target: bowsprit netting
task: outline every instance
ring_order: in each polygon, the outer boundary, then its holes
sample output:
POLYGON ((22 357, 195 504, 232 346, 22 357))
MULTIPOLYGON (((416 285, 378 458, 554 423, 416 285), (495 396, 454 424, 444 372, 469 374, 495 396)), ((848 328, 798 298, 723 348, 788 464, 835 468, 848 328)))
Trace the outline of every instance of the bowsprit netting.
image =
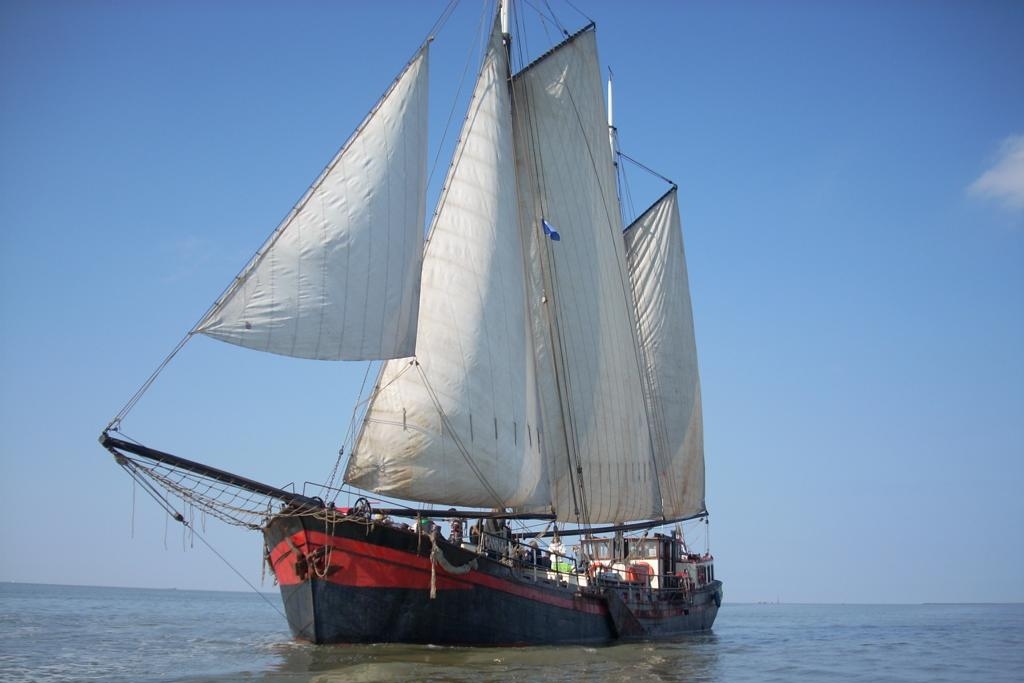
POLYGON ((315 516, 325 518, 329 511, 321 498, 303 495, 263 483, 168 453, 147 447, 135 441, 117 437, 106 431, 100 436, 100 442, 114 457, 117 462, 174 518, 184 523, 184 518, 169 498, 176 498, 192 509, 197 509, 227 523, 255 530, 263 528, 271 516, 315 516))
MULTIPOLYGON (((169 494, 183 502, 229 524, 256 530, 261 529, 269 516, 280 510, 280 502, 269 496, 251 491, 161 463, 150 463, 121 455, 117 462, 141 485, 154 495, 165 508, 171 505, 165 494, 169 494)), ((176 516, 178 511, 169 509, 172 516, 176 516)))

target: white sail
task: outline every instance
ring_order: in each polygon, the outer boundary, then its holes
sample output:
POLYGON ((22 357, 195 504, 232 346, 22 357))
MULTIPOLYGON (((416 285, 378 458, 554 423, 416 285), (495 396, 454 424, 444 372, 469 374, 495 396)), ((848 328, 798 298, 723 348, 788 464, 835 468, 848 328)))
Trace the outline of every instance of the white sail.
POLYGON ((630 226, 624 234, 629 270, 636 302, 637 321, 643 354, 654 445, 664 516, 671 518, 693 516, 705 511, 704 489, 705 485, 701 401, 695 334, 676 190, 673 188, 630 226))
POLYGON ((547 479, 540 457, 533 383, 532 347, 528 341, 523 263, 515 183, 507 59, 497 22, 494 28, 439 209, 425 249, 416 360, 390 360, 383 369, 345 475, 346 482, 378 493, 421 501, 463 506, 496 507, 548 504, 547 479))
POLYGON ((195 330, 217 339, 258 350, 297 357, 336 360, 382 359, 409 356, 414 352, 425 207, 427 139, 427 50, 424 46, 285 221, 280 226, 195 330))
POLYGON ((517 157, 523 212, 531 238, 529 255, 539 263, 532 272, 531 284, 540 290, 533 298, 540 327, 535 337, 545 432, 545 455, 551 475, 553 500, 558 519, 593 523, 648 519, 660 516, 661 503, 640 376, 641 360, 636 338, 631 289, 626 268, 613 164, 608 144, 602 83, 593 30, 584 30, 514 77, 517 157))

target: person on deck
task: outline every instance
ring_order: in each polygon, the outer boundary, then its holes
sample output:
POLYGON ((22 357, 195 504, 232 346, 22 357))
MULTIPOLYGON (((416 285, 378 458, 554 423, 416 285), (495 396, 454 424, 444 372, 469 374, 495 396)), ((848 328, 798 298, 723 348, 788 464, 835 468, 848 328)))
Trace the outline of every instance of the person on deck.
POLYGON ((565 549, 558 535, 555 535, 549 547, 550 557, 550 565, 552 570, 559 571, 559 565, 562 561, 565 549))
POLYGON ((580 544, 572 546, 573 553, 577 572, 585 572, 588 562, 586 556, 580 544))

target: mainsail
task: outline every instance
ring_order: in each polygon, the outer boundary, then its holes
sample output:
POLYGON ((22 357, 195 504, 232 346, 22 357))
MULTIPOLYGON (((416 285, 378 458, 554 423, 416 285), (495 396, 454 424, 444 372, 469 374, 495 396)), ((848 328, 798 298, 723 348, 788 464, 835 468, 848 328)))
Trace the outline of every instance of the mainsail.
POLYGON ((629 269, 636 305, 637 321, 645 367, 644 375, 662 500, 662 514, 669 518, 691 517, 705 512, 704 489, 703 423, 695 335, 676 188, 674 187, 628 227, 624 234, 629 269))
POLYGON ((228 290, 196 327, 197 331, 226 342, 287 356, 333 360, 364 360, 410 356, 414 353, 426 186, 427 126, 427 48, 425 44, 378 104, 283 223, 276 230, 228 290))
POLYGON ((516 105, 516 135, 523 213, 532 228, 530 254, 534 261, 533 284, 541 288, 538 326, 548 322, 549 340, 538 339, 538 348, 551 354, 539 360, 545 432, 545 454, 552 480, 553 504, 559 519, 589 523, 650 519, 660 516, 660 500, 640 375, 640 365, 615 184, 614 166, 607 141, 603 88, 594 32, 590 26, 516 75, 513 86, 516 105), (542 231, 542 220, 558 229, 561 239, 554 243, 542 231))

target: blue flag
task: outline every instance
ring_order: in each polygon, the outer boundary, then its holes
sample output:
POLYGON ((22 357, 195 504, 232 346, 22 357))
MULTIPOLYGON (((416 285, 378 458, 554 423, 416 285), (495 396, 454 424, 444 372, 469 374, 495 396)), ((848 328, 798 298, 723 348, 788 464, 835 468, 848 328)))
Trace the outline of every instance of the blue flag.
POLYGON ((544 234, 554 241, 560 241, 560 234, 547 220, 542 218, 542 225, 544 234))

